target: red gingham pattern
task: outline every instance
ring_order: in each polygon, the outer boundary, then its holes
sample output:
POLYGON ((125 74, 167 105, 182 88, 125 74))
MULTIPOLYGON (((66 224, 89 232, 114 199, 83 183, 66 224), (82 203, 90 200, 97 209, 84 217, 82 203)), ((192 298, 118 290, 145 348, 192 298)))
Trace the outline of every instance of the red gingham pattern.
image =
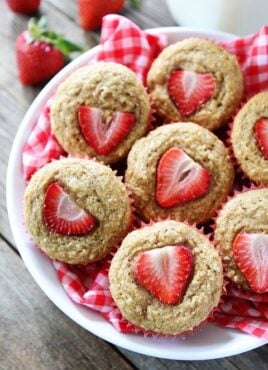
POLYGON ((44 109, 40 116, 23 149, 22 161, 23 167, 24 176, 26 180, 29 180, 32 175, 36 170, 40 168, 53 159, 58 158, 65 153, 54 136, 51 132, 50 121, 50 108, 52 99, 49 99, 44 107, 44 109))
POLYGON ((237 56, 239 62, 242 68, 244 77, 245 97, 247 99, 259 92, 268 90, 268 26, 264 26, 258 33, 242 38, 231 41, 222 44, 228 51, 237 56))
MULTIPOLYGON (((122 16, 110 15, 104 18, 101 41, 101 50, 94 60, 115 61, 126 65, 134 71, 144 83, 146 74, 153 60, 165 45, 165 40, 142 31, 134 24, 122 16)), ((53 263, 59 278, 68 296, 75 302, 86 306, 101 313, 120 332, 138 332, 142 331, 122 317, 111 296, 108 277, 109 261, 83 266, 73 266, 55 261, 53 263)), ((229 285, 227 292, 223 297, 223 301, 220 305, 220 310, 214 314, 213 322, 225 326, 239 329, 268 341, 268 294, 259 295, 241 291, 233 285, 229 285)), ((264 27, 255 35, 224 43, 224 47, 237 56, 243 71, 245 83, 245 99, 258 92, 268 89, 268 27, 264 27)), ((50 131, 49 109, 51 102, 51 98, 47 103, 24 147, 23 154, 23 163, 24 175, 27 181, 36 170, 53 159, 58 157, 64 153, 50 131)), ((88 62, 93 63, 91 58, 88 62)))

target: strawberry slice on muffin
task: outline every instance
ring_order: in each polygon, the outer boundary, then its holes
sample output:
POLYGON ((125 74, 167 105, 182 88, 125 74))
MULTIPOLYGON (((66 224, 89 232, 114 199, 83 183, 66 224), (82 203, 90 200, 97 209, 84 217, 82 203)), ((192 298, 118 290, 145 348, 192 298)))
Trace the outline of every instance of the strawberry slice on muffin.
POLYGON ((186 116, 191 114, 198 110, 204 103, 210 99, 215 89, 216 85, 214 77, 209 73, 197 73, 192 71, 180 70, 172 72, 170 76, 169 76, 167 88, 170 96, 182 115, 186 116))
POLYGON ((157 202, 163 207, 167 208, 175 206, 185 202, 190 201, 206 193, 210 184, 210 172, 197 163, 182 150, 178 148, 171 148, 160 159, 157 169, 156 198, 157 202))
POLYGON ((79 124, 82 132, 85 138, 89 145, 93 147, 96 152, 101 155, 107 155, 119 145, 122 141, 129 133, 133 127, 135 123, 136 119, 134 114, 126 112, 115 112, 110 119, 106 122, 102 122, 102 112, 100 109, 87 106, 81 106, 78 114, 79 120, 79 124))
POLYGON ((169 304, 174 304, 179 302, 182 298, 187 286, 192 273, 193 263, 193 256, 190 249, 179 245, 177 246, 168 246, 161 248, 153 249, 143 253, 138 256, 135 267, 135 275, 139 283, 154 296, 164 303, 169 304))

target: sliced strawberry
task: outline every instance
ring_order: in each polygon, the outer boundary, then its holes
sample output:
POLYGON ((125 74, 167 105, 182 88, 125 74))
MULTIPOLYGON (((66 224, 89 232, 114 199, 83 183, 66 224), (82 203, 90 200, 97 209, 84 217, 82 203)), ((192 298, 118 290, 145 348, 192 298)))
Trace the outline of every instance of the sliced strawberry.
POLYGON ((255 130, 255 135, 260 149, 265 159, 268 160, 268 119, 266 118, 262 118, 256 122, 254 132, 255 130))
POLYGON ((154 296, 164 303, 169 304, 175 304, 180 302, 187 287, 192 273, 193 265, 193 257, 191 251, 187 248, 183 246, 166 246, 164 247, 150 250, 139 255, 136 261, 134 273, 139 283, 154 296))
POLYGON ((198 73, 190 71, 179 70, 171 73, 169 77, 167 86, 169 95, 183 116, 189 115, 193 113, 200 108, 206 101, 210 99, 215 89, 216 84, 213 76, 209 73, 198 73))
POLYGON ((79 110, 78 117, 81 130, 85 138, 89 145, 93 147, 96 152, 101 155, 107 155, 118 146, 121 142, 129 133, 133 127, 135 123, 136 119, 134 113, 122 112, 115 112, 112 117, 108 122, 102 123, 102 112, 100 109, 87 106, 81 106, 79 110))
POLYGON ((258 293, 268 293, 268 235, 259 233, 240 233, 235 237, 233 244, 233 248, 234 258, 236 263, 243 274, 246 278, 252 290, 258 293))
POLYGON ((158 165, 157 169, 156 200, 160 206, 166 208, 173 207, 182 203, 190 201, 206 193, 210 185, 210 176, 209 171, 198 164, 181 149, 174 147, 166 152, 161 158, 158 165))
POLYGON ((64 190, 58 183, 55 182, 48 186, 44 199, 43 208, 43 218, 45 223, 50 230, 56 233, 64 235, 82 235, 87 233, 91 230, 96 226, 96 222, 95 218, 77 205, 64 190))

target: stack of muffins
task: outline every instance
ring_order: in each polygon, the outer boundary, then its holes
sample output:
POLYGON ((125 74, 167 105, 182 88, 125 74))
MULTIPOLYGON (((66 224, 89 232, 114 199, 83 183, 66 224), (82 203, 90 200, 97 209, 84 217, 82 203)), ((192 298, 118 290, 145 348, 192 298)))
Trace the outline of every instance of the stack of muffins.
MULTIPOLYGON (((215 228, 215 241, 221 252, 228 277, 244 289, 260 293, 268 292, 268 189, 255 189, 237 195, 224 204, 233 187, 235 173, 228 149, 213 131, 228 123, 240 104, 243 93, 243 78, 237 59, 215 43, 191 37, 165 48, 152 65, 147 77, 148 92, 132 71, 120 64, 102 62, 78 69, 59 86, 51 108, 51 128, 60 145, 70 157, 51 162, 33 175, 26 189, 24 199, 24 212, 27 228, 38 246, 51 258, 71 264, 86 264, 101 260, 119 247, 112 260, 109 275, 111 294, 124 317, 141 328, 156 333, 175 335, 191 330, 207 319, 218 305, 222 292, 224 271, 219 253, 210 240, 194 225, 207 223, 221 207, 215 228), (121 163, 127 156, 127 167, 123 182, 108 165, 121 163), (128 188, 130 190, 138 217, 148 224, 133 231, 133 212, 128 188), (164 123, 148 133, 151 126, 151 104, 164 123)), ((268 93, 261 93, 247 102, 236 116, 231 137, 234 154, 244 174, 257 184, 268 185, 268 93)))

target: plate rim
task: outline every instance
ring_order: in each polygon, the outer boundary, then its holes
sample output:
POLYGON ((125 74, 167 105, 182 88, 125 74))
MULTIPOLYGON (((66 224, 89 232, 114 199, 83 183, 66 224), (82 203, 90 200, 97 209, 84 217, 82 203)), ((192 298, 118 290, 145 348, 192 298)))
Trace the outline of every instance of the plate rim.
MULTIPOLYGON (((55 89, 62 79, 85 62, 91 53, 93 56, 99 47, 98 45, 88 50, 85 54, 78 57, 59 72, 39 93, 29 107, 18 129, 13 143, 8 162, 6 185, 6 196, 8 216, 10 225, 15 242, 25 264, 32 277, 44 293, 64 314, 81 326, 93 334, 107 341, 125 349, 138 353, 161 358, 176 360, 209 360, 239 354, 265 345, 265 342, 258 338, 253 337, 244 333, 238 333, 250 338, 248 345, 245 345, 242 350, 238 352, 236 347, 232 348, 226 353, 211 351, 210 354, 195 356, 190 358, 186 355, 174 353, 169 353, 161 354, 159 347, 153 350, 142 345, 135 344, 134 349, 130 343, 127 343, 123 340, 132 336, 132 334, 119 333, 120 340, 111 338, 110 334, 105 332, 101 332, 85 324, 84 320, 79 319, 68 311, 57 297, 51 292, 47 290, 46 282, 30 262, 28 255, 25 251, 25 242, 22 237, 17 231, 17 225, 14 221, 17 210, 17 206, 15 202, 15 197, 11 190, 14 186, 14 178, 16 178, 18 167, 21 167, 21 160, 17 160, 21 154, 22 147, 34 124, 33 116, 44 104, 51 94, 51 90, 55 89), (32 121, 31 129, 29 124, 32 121)), ((235 39, 238 36, 227 33, 218 31, 210 31, 197 28, 181 27, 161 27, 145 30, 153 34, 164 34, 170 37, 177 35, 190 35, 183 38, 194 36, 212 38, 219 41, 235 39)), ((226 328, 221 329, 231 331, 234 329, 226 328)), ((21 175, 23 177, 21 168, 21 175)))

